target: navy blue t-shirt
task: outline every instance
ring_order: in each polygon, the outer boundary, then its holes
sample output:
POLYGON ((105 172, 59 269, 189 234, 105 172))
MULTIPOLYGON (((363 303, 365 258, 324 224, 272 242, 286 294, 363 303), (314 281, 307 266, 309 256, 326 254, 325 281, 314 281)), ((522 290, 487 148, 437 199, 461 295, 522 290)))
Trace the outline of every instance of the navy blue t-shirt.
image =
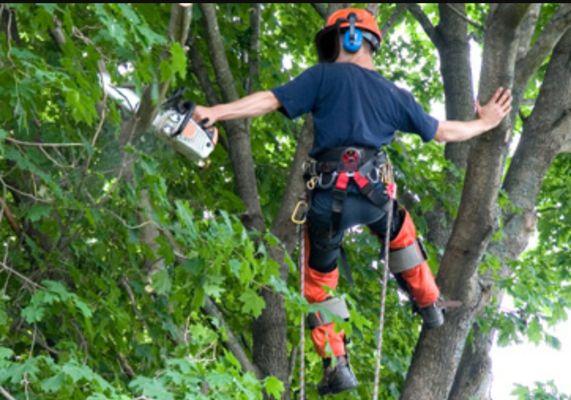
POLYGON ((284 85, 271 90, 283 106, 279 109, 291 120, 310 111, 313 115, 314 127, 314 144, 309 156, 315 157, 324 151, 335 147, 354 146, 377 148, 390 143, 396 130, 417 134, 426 142, 432 140, 438 127, 438 121, 426 113, 409 92, 396 86, 376 72, 351 63, 322 63, 309 68, 294 79, 284 85))

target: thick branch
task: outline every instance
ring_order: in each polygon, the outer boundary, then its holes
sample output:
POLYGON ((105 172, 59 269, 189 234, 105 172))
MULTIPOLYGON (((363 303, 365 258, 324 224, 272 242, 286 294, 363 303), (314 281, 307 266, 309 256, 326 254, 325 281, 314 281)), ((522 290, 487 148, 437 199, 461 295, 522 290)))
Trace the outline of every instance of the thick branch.
POLYGON ((409 11, 415 18, 418 21, 425 32, 429 37, 434 44, 438 47, 440 42, 440 39, 435 27, 421 8, 417 3, 413 3, 406 5, 409 11))
POLYGON ((454 5, 449 3, 445 3, 445 5, 457 15, 465 21, 480 30, 483 31, 484 29, 483 25, 474 21, 467 17, 467 15, 463 12, 457 9, 454 5))
POLYGON ((200 5, 204 18, 210 52, 216 75, 225 101, 230 102, 238 99, 239 96, 235 86, 235 81, 230 68, 226 55, 224 46, 217 19, 215 5, 210 3, 201 3, 200 5))
POLYGON ((251 372, 258 378, 262 378, 263 376, 259 369, 251 362, 242 346, 241 346, 239 341, 227 324, 222 313, 210 298, 206 297, 203 308, 206 313, 212 317, 217 319, 225 332, 227 337, 225 341, 226 345, 242 366, 246 371, 251 372))
POLYGON ((188 43, 189 49, 190 66, 194 74, 197 78, 202 91, 205 93, 207 102, 211 105, 214 105, 220 103, 219 97, 214 88, 213 84, 209 79, 207 66, 204 64, 203 59, 193 38, 188 38, 190 39, 188 43))
MULTIPOLYGON (((492 234, 495 223, 497 197, 507 149, 506 142, 510 126, 508 120, 494 130, 481 137, 471 150, 459 212, 438 273, 438 281, 444 295, 449 298, 462 301, 463 307, 447 314, 447 324, 436 330, 423 330, 412 361, 401 400, 424 399, 445 399, 449 394, 464 345, 475 314, 482 305, 482 290, 479 286, 475 272, 492 234), (442 365, 446 365, 446 370, 442 370, 442 365), (439 349, 436 355, 433 349, 439 349)), ((487 19, 480 91, 481 101, 489 99, 498 86, 511 87, 517 49, 517 29, 528 8, 529 4, 500 4, 495 9, 492 16, 487 19)))
POLYGON ((250 19, 250 26, 251 32, 248 56, 249 68, 246 88, 246 92, 250 93, 257 88, 259 72, 259 63, 260 59, 259 55, 260 47, 260 38, 261 16, 261 3, 256 3, 252 5, 250 19))
POLYGON ((541 65, 545 59, 551 52, 556 44, 571 25, 571 4, 567 3, 562 3, 555 14, 551 19, 548 25, 544 28, 536 41, 524 57, 516 64, 516 75, 514 85, 517 88, 525 88, 528 81, 534 73, 541 65))
POLYGON ((369 11, 374 15, 376 16, 378 14, 378 10, 379 10, 380 3, 369 3, 367 7, 366 7, 368 11, 369 11))
POLYGON ((326 19, 328 15, 328 8, 326 4, 327 3, 311 3, 311 4, 318 14, 324 19, 326 19))
MULTIPOLYGON (((246 212, 241 219, 247 228, 262 231, 266 228, 262 213, 259 199, 253 159, 249 136, 242 120, 226 121, 229 136, 230 154, 236 179, 237 191, 246 207, 246 212)), ((225 101, 230 102, 238 99, 239 95, 236 89, 235 82, 226 55, 216 16, 215 4, 200 4, 203 13, 210 53, 218 83, 225 101)))
POLYGON ((391 30, 394 25, 399 19, 403 13, 407 10, 406 4, 400 3, 398 3, 392 13, 386 20, 381 27, 382 34, 385 35, 391 30))

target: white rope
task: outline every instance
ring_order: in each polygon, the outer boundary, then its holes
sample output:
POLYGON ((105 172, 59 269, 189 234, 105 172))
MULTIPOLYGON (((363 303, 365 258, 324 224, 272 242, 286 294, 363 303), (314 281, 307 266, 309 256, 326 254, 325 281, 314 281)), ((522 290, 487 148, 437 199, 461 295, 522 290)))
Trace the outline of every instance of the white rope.
MULTIPOLYGON (((305 317, 304 313, 301 313, 300 330, 300 395, 299 400, 305 400, 305 317)), ((300 278, 300 293, 303 299, 304 298, 305 270, 305 230, 304 228, 305 224, 298 225, 299 241, 300 248, 299 252, 300 278)))
MULTIPOLYGON (((389 270, 389 253, 390 237, 393 215, 393 199, 389 193, 389 208, 387 214, 387 228, 386 228, 384 244, 383 275, 381 289, 381 297, 379 317, 378 334, 377 346, 375 356, 375 370, 374 383, 373 400, 378 400, 380 381, 380 374, 382 355, 383 336, 384 326, 384 320, 386 297, 386 291, 388 282, 389 270)), ((388 166, 388 172, 385 178, 389 178, 386 182, 392 183, 392 168, 388 166)))

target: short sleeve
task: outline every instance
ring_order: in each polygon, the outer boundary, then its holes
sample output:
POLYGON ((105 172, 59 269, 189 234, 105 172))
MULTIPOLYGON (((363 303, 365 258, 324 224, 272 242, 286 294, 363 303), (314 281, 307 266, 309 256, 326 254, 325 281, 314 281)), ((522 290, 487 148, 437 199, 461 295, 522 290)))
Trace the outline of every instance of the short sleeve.
POLYGON ((398 97, 399 108, 397 112, 397 129, 403 132, 406 132, 418 134, 425 143, 433 139, 438 128, 439 121, 425 112, 422 107, 414 98, 411 93, 403 89, 398 88, 396 92, 398 97))
POLYGON ((270 90, 277 98, 280 102, 282 106, 279 110, 286 116, 291 119, 296 118, 312 110, 315 105, 322 79, 323 71, 323 66, 319 64, 306 70, 289 82, 276 88, 270 90))

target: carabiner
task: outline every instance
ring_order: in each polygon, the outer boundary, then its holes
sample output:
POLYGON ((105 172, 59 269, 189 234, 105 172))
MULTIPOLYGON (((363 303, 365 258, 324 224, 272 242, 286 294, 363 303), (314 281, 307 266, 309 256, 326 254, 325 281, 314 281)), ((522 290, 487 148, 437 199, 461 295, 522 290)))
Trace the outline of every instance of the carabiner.
POLYGON ((307 217, 308 205, 306 201, 300 200, 296 205, 291 216, 291 220, 294 224, 299 225, 301 225, 305 223, 307 219, 307 217))
POLYGON ((318 182, 318 178, 317 176, 313 176, 307 181, 306 185, 307 189, 311 191, 314 190, 318 182))

